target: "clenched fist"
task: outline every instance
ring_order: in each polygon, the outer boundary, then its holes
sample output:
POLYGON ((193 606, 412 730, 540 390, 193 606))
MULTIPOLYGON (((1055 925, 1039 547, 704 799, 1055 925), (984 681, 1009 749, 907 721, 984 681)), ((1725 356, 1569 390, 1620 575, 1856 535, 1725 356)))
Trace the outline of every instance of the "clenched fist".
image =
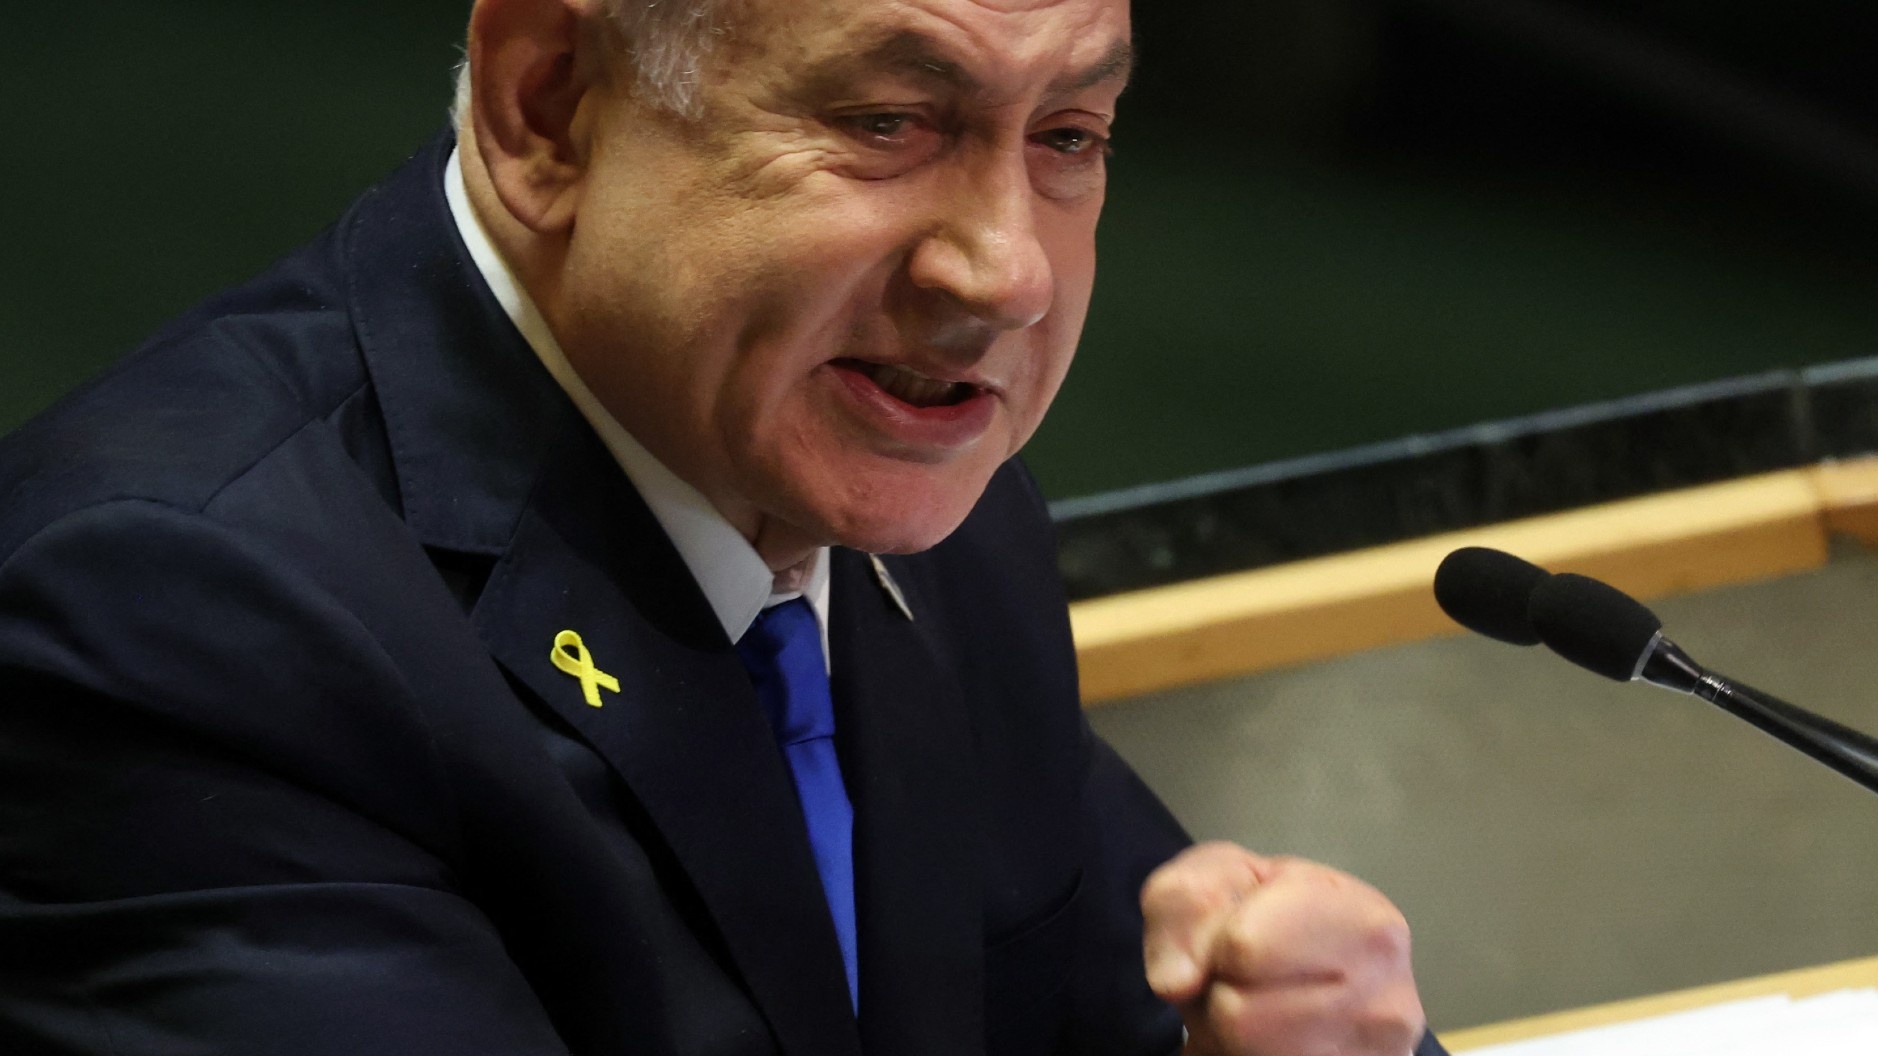
POLYGON ((1190 1035, 1184 1056, 1410 1056, 1425 1031, 1425 1018, 1411 971, 1409 930, 1399 910, 1377 890, 1342 872, 1298 858, 1265 858, 1228 843, 1211 843, 1193 847, 1151 874, 1142 891, 1148 981, 1156 993, 1179 1009, 1190 1035))

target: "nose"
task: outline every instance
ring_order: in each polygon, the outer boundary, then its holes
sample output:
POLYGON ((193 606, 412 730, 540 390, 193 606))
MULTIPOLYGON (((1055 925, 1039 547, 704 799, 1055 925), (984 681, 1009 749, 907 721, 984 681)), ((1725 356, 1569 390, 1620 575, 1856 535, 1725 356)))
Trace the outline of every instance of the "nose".
POLYGON ((949 187, 938 223, 916 244, 907 264, 912 284, 947 296, 985 325, 1001 330, 1019 330, 1039 322, 1051 308, 1055 292, 1053 268, 1038 231, 1035 196, 1022 156, 1016 158, 996 157, 949 187))

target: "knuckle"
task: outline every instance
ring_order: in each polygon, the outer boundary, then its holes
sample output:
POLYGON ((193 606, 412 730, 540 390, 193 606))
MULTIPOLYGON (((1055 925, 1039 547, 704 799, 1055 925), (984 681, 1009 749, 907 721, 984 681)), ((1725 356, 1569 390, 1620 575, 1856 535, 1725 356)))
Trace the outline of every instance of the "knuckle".
POLYGON ((1215 938, 1214 946, 1215 962, 1237 974, 1250 974, 1257 966, 1260 956, 1260 945, 1254 931, 1230 922, 1215 938))
POLYGON ((1353 1025, 1352 1034, 1356 1044, 1354 1052, 1389 1054, 1408 1054, 1420 1040, 1422 1029, 1419 1016, 1409 1014, 1404 1011, 1391 1010, 1387 1012, 1380 1011, 1360 1017, 1353 1025))
POLYGON ((1352 1035, 1359 1043, 1359 1052, 1383 1054, 1408 1054, 1418 1044, 1426 1027, 1425 1014, 1413 983, 1399 982, 1363 1005, 1352 1021, 1352 1035))
POLYGON ((1159 908, 1187 908, 1205 911, 1216 909, 1234 902, 1238 888, 1234 881, 1233 866, 1247 857, 1249 853, 1233 844, 1215 841, 1190 848, 1152 871, 1140 890, 1140 905, 1145 914, 1159 908))
POLYGON ((1179 898, 1181 890, 1186 886, 1174 865, 1170 863, 1159 868, 1152 873, 1143 884, 1140 895, 1141 907, 1145 913, 1151 913, 1154 907, 1172 902, 1179 898))
POLYGON ((1391 963, 1406 963, 1410 954, 1412 936, 1410 928, 1404 916, 1391 905, 1385 912, 1378 913, 1370 925, 1364 938, 1366 951, 1371 957, 1391 963))
POLYGON ((1282 1038, 1289 1026, 1264 1011, 1258 1003, 1236 988, 1215 984, 1209 992, 1204 1011, 1205 1033, 1212 1037, 1233 1042, 1228 1047, 1235 1051, 1265 1051, 1273 1049, 1273 1041, 1282 1038))

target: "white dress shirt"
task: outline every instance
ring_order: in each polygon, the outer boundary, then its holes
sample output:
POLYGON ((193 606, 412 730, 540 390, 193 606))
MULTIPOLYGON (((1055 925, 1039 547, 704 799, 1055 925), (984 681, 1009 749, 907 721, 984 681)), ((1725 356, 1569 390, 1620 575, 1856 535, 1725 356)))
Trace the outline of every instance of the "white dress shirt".
POLYGON ((733 644, 741 639, 763 609, 801 595, 808 600, 820 626, 825 660, 828 656, 829 556, 825 546, 811 556, 809 574, 799 590, 773 594, 775 577, 754 548, 697 489, 685 482, 648 452, 600 403, 575 371, 534 303, 496 248, 470 202, 459 155, 453 150, 444 176, 446 197, 454 222, 478 272, 535 354, 603 441, 677 549, 733 644))

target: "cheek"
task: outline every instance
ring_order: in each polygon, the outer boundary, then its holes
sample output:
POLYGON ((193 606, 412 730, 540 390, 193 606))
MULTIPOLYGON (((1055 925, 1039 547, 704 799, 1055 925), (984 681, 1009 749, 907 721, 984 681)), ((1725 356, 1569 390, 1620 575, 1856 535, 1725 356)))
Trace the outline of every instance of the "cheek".
POLYGON ((839 201, 810 199, 802 208, 777 211, 748 226, 735 252, 739 260, 732 283, 720 283, 706 294, 710 308, 736 324, 728 343, 734 348, 737 405, 724 408, 724 428, 755 432, 766 428, 780 408, 803 394, 803 384, 820 364, 853 351, 854 345, 891 328, 887 297, 908 236, 886 209, 858 194, 839 201))
POLYGON ((821 299, 864 278, 879 275, 903 255, 919 229, 919 198, 907 187, 885 183, 870 184, 822 173, 804 181, 794 196, 753 209, 747 251, 766 260, 780 277, 791 277, 802 295, 821 299))
POLYGON ((1078 331, 1088 306, 1096 272, 1097 256, 1096 230, 1101 211, 1101 201, 1079 206, 1054 216, 1048 216, 1041 226, 1040 237, 1051 263, 1057 286, 1056 312, 1073 321, 1078 331))
POLYGON ((1028 356, 1033 366, 1024 398, 1019 405, 1010 407, 1012 418, 1007 456, 1016 454, 1031 438, 1042 423, 1065 379, 1075 354, 1077 333, 1076 329, 1060 330, 1053 328, 1033 344, 1028 356))
MULTIPOLYGON (((1040 402, 1035 412, 1039 419, 1065 378, 1077 350, 1090 306, 1096 269, 1096 250, 1092 219, 1070 230, 1051 233, 1052 238, 1047 247, 1056 281, 1056 292, 1051 312, 1036 337, 1035 354, 1040 402)), ((1033 420, 1028 424, 1033 431, 1039 422, 1033 420)))

